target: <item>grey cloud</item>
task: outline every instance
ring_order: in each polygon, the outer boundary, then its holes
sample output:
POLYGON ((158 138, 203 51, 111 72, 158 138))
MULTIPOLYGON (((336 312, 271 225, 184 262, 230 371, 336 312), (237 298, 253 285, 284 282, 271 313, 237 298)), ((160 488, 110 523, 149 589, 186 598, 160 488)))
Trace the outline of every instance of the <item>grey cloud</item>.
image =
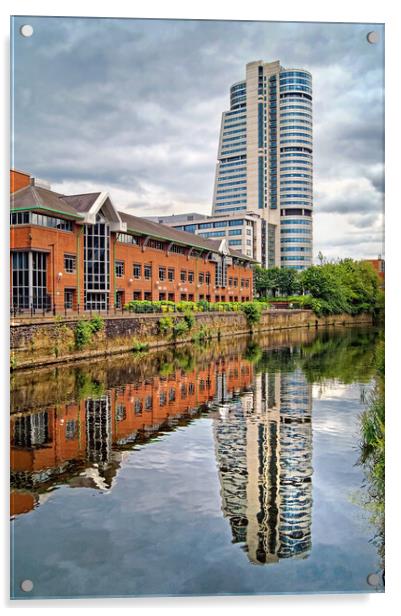
MULTIPOLYGON (((315 158, 317 183, 333 178, 368 179, 371 186, 352 199, 333 199, 316 191, 316 212, 371 213, 383 188, 383 42, 376 46, 367 44, 365 36, 370 26, 359 24, 310 24, 254 22, 209 22, 162 20, 108 20, 34 17, 31 21, 36 32, 31 39, 15 38, 15 91, 14 95, 15 149, 14 164, 56 184, 75 183, 78 191, 82 185, 89 184, 132 193, 137 196, 134 210, 146 212, 155 206, 151 192, 165 193, 164 210, 173 210, 176 202, 187 202, 200 211, 210 211, 221 113, 229 104, 229 85, 244 77, 246 62, 257 59, 280 60, 284 66, 306 68, 313 73, 315 96, 315 158)), ((23 18, 15 18, 15 30, 23 22, 23 18)))

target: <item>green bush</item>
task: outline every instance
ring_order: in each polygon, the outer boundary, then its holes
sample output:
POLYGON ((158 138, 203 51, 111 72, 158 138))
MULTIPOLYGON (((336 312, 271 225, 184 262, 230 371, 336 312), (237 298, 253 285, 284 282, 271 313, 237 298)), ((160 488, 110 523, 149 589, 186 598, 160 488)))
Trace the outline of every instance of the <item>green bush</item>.
POLYGON ((184 320, 186 323, 188 330, 191 330, 194 324, 195 320, 194 316, 190 313, 189 312, 184 315, 184 320))
POLYGON ((199 330, 199 331, 195 333, 192 337, 192 341, 196 343, 204 342, 207 341, 211 340, 213 335, 213 331, 208 327, 204 325, 202 325, 199 330))
POLYGON ((262 306, 259 302, 255 301, 248 302, 243 302, 240 306, 241 311, 245 314, 247 321, 248 325, 252 328, 252 326, 260 321, 262 312, 262 306))
POLYGON ((146 343, 138 341, 135 339, 133 340, 132 351, 135 352, 144 352, 149 350, 149 345, 146 343))
POLYGON ((89 344, 92 338, 93 330, 90 321, 86 320, 81 320, 77 322, 75 333, 75 344, 77 351, 83 348, 89 344))
POLYGON ((173 330, 174 323, 172 318, 170 317, 163 317, 159 319, 158 324, 158 328, 160 333, 164 335, 168 334, 169 333, 173 330))
POLYGON ((104 326, 104 319, 99 315, 95 315, 89 322, 91 328, 93 333, 103 330, 104 326))
POLYGON ((85 320, 83 319, 78 321, 76 326, 75 333, 75 346, 78 351, 88 345, 91 341, 94 334, 100 331, 104 328, 104 319, 99 315, 98 315, 89 320, 85 320))
POLYGON ((189 329, 188 325, 185 319, 180 319, 175 322, 173 328, 173 337, 176 338, 180 337, 187 333, 189 329))

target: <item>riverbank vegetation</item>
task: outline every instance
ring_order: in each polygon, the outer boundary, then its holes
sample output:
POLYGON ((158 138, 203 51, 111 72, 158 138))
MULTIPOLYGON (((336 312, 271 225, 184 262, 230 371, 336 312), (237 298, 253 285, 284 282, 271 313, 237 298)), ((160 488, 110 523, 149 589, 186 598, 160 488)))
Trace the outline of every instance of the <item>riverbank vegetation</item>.
POLYGON ((367 494, 363 504, 371 515, 371 521, 376 529, 376 535, 374 541, 377 547, 381 563, 381 568, 384 572, 385 530, 385 367, 384 344, 382 341, 378 346, 376 356, 375 385, 367 400, 367 407, 361 416, 361 451, 360 462, 363 466, 366 479, 367 494))
POLYGON ((259 266, 255 270, 255 289, 261 301, 278 300, 287 300, 293 307, 310 308, 318 315, 325 315, 345 313, 353 315, 365 312, 376 314, 382 311, 384 300, 378 276, 370 263, 345 259, 335 263, 329 263, 325 262, 320 265, 312 266, 305 270, 298 271, 287 268, 279 268, 265 269, 259 266))

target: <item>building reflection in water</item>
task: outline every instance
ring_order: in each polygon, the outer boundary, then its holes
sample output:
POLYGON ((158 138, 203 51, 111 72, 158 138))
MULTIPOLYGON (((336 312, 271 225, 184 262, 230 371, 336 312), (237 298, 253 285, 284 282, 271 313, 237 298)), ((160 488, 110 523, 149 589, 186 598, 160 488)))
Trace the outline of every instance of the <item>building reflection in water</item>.
MULTIPOLYGON (((11 513, 16 515, 27 512, 47 499, 52 488, 64 483, 72 487, 86 487, 108 491, 112 485, 126 451, 138 444, 142 444, 160 432, 172 430, 178 425, 184 425, 195 416, 208 409, 212 403, 222 403, 250 387, 253 379, 253 366, 238 353, 234 353, 228 358, 205 362, 192 370, 172 369, 167 376, 135 377, 127 384, 127 372, 122 369, 120 378, 113 373, 113 379, 119 383, 105 391, 88 395, 79 400, 71 400, 66 403, 29 410, 17 408, 17 412, 11 415, 11 513)), ((46 400, 47 387, 37 398, 46 400)))
POLYGON ((258 564, 275 562, 283 558, 306 557, 311 548, 312 489, 312 428, 311 424, 312 392, 301 369, 288 373, 273 372, 257 374, 250 390, 227 404, 216 405, 214 428, 215 448, 221 486, 222 507, 224 515, 229 519, 234 543, 243 543, 251 562, 258 564))

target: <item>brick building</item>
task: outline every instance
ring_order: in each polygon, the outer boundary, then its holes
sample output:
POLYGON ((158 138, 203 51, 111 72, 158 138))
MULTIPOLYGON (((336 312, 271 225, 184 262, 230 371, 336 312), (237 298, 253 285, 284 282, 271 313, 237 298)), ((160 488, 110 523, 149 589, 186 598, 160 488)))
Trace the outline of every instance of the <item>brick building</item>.
POLYGON ((15 410, 10 419, 11 475, 12 482, 11 513, 15 515, 29 511, 37 504, 40 494, 47 491, 51 485, 67 482, 71 486, 76 486, 106 489, 110 488, 119 467, 119 449, 129 448, 137 442, 143 442, 159 431, 176 424, 180 418, 190 418, 206 405, 225 402, 251 386, 253 379, 253 363, 234 353, 224 358, 219 358, 207 363, 203 362, 190 371, 175 369, 167 376, 160 375, 144 378, 135 378, 126 384, 123 371, 118 377, 116 385, 106 390, 104 394, 38 408, 27 409, 25 404, 15 410))
POLYGON ((373 268, 376 272, 379 278, 380 282, 380 286, 383 290, 385 287, 385 263, 384 259, 382 259, 380 255, 377 259, 368 259, 364 260, 366 263, 370 263, 373 268))
POLYGON ((201 237, 137 217, 116 209, 108 193, 104 192, 74 195, 62 195, 51 190, 25 173, 11 170, 11 264, 12 276, 11 305, 18 310, 36 309, 41 310, 106 310, 121 307, 130 300, 217 301, 246 301, 252 299, 253 275, 253 259, 230 248, 226 240, 217 241, 201 237))

